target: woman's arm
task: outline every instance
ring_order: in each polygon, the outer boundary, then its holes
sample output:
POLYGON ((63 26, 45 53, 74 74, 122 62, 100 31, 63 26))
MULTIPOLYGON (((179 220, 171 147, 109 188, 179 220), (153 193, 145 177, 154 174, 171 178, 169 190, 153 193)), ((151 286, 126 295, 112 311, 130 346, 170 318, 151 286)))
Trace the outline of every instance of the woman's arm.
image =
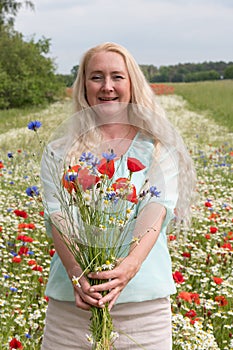
POLYGON ((108 280, 108 282, 91 287, 89 291, 94 292, 110 291, 107 295, 103 297, 98 301, 98 305, 102 306, 109 301, 109 308, 111 309, 118 296, 128 283, 136 274, 139 271, 142 264, 150 252, 156 242, 166 215, 166 209, 161 205, 157 203, 151 203, 142 210, 138 217, 134 232, 135 242, 131 247, 130 251, 127 257, 121 260, 120 264, 116 268, 112 269, 114 270, 88 274, 89 278, 108 280))

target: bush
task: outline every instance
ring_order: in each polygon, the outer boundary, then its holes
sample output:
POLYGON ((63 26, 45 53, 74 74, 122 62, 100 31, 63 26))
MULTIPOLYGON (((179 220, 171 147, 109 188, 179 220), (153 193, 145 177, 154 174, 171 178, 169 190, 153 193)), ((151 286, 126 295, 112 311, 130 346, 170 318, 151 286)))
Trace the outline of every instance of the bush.
POLYGON ((32 39, 28 42, 24 42, 22 34, 15 31, 10 27, 4 27, 4 30, 1 30, 0 43, 0 78, 0 109, 20 107, 27 105, 38 105, 56 100, 64 89, 64 85, 57 77, 55 73, 55 66, 53 60, 45 56, 48 53, 50 44, 49 40, 44 38, 36 42, 32 39))

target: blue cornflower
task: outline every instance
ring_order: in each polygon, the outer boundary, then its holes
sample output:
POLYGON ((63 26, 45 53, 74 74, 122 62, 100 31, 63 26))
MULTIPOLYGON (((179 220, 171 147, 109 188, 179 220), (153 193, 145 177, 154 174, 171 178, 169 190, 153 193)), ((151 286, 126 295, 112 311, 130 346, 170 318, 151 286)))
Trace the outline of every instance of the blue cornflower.
POLYGON ((114 160, 112 159, 116 158, 116 153, 115 155, 112 149, 110 153, 105 153, 107 152, 102 153, 102 155, 107 161, 114 160))
POLYGON ((13 155, 13 153, 12 152, 8 152, 7 156, 8 154, 8 158, 14 158, 13 155))
POLYGON ((37 186, 30 186, 32 187, 28 187, 26 190, 26 194, 30 197, 39 196, 39 190, 37 186))
POLYGON ((42 123, 40 121, 36 120, 34 121, 32 121, 28 123, 28 129, 31 130, 35 131, 41 127, 42 123))
POLYGON ((79 175, 75 172, 69 172, 65 174, 65 180, 68 181, 74 182, 78 176, 79 175))
POLYGON ((10 276, 5 274, 5 275, 2 276, 6 279, 9 279, 10 277, 10 276))
POLYGON ((87 153, 85 152, 84 151, 80 157, 79 161, 84 162, 88 163, 86 164, 88 165, 92 165, 92 164, 94 160, 94 155, 90 152, 87 153))
POLYGON ((156 187, 157 186, 151 186, 149 190, 150 193, 152 197, 156 196, 154 197, 159 197, 161 193, 161 191, 158 191, 156 187))
POLYGON ((25 334, 25 335, 27 339, 30 339, 31 337, 32 336, 28 333, 25 334))
POLYGON ((10 287, 10 290, 13 292, 17 292, 18 290, 18 289, 14 287, 10 287))

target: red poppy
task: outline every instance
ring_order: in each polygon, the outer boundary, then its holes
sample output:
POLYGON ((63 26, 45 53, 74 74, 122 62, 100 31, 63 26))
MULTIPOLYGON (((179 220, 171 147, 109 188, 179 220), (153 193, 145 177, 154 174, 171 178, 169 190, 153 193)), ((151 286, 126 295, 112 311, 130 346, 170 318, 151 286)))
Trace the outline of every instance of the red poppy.
POLYGON ((114 184, 112 186, 115 192, 117 190, 121 190, 126 191, 126 200, 127 200, 133 203, 137 203, 138 201, 137 195, 136 193, 136 189, 134 185, 129 183, 129 180, 126 178, 118 178, 114 184), (129 185, 130 185, 130 189, 129 186, 129 185))
POLYGON ((219 228, 211 226, 210 229, 210 233, 214 234, 215 233, 219 230, 217 229, 219 228))
POLYGON ((198 293, 194 293, 182 291, 178 294, 178 298, 182 299, 190 303, 193 302, 198 305, 200 304, 199 294, 198 293))
POLYGON ((36 262, 36 260, 32 259, 31 259, 28 261, 28 265, 30 266, 38 264, 36 262))
POLYGON ((186 311, 185 317, 193 318, 197 316, 195 315, 197 315, 195 310, 192 309, 190 310, 187 312, 186 311))
POLYGON ((0 227, 0 231, 1 233, 3 229, 1 225, 0 227))
POLYGON ((84 191, 91 188, 97 183, 100 181, 100 178, 97 176, 90 174, 89 170, 86 167, 85 169, 81 169, 78 174, 78 182, 82 187, 84 191))
POLYGON ((16 209, 17 210, 14 210, 15 215, 20 217, 27 218, 28 216, 28 214, 24 211, 16 209))
POLYGON ((33 238, 30 237, 25 235, 18 235, 16 239, 18 240, 22 240, 21 241, 30 243, 33 242, 33 238))
POLYGON ((192 302, 191 294, 192 293, 183 291, 178 294, 178 298, 182 299, 190 303, 192 302))
POLYGON ((49 253, 52 258, 55 253, 55 249, 51 249, 49 252, 49 253))
POLYGON ((223 279, 219 277, 212 277, 213 281, 217 284, 222 284, 223 283, 223 279))
POLYGON ((43 267, 39 265, 36 265, 32 267, 33 272, 34 271, 37 271, 42 272, 43 271, 43 267))
POLYGON ((28 247, 25 246, 21 246, 18 252, 18 255, 21 255, 19 256, 23 255, 27 255, 29 250, 28 247))
POLYGON ((193 326, 195 323, 195 322, 199 321, 199 318, 193 318, 195 319, 190 319, 190 322, 193 326))
POLYGON ((43 217, 44 215, 44 211, 41 211, 40 210, 39 215, 43 217))
POLYGON ((189 252, 184 252, 183 251, 182 256, 186 258, 191 258, 191 253, 189 252))
POLYGON ((128 157, 127 162, 127 166, 130 172, 137 172, 144 169, 145 167, 138 159, 134 158, 128 157))
POLYGON ((15 256, 12 258, 12 262, 16 263, 20 263, 22 259, 21 258, 20 256, 15 256))
POLYGON ((177 271, 176 270, 174 274, 173 272, 173 278, 176 283, 179 284, 183 283, 185 280, 181 272, 177 271))
POLYGON ((4 168, 4 165, 2 161, 0 161, 0 169, 4 168))
POLYGON ((205 206, 208 207, 212 207, 212 204, 211 203, 207 201, 206 203, 205 201, 205 206))
POLYGON ((233 251, 233 246, 229 243, 225 243, 221 246, 221 248, 227 249, 231 251, 233 251))
POLYGON ((23 348, 23 347, 20 341, 15 338, 13 338, 9 343, 10 349, 20 349, 22 350, 23 348))
POLYGON ((215 301, 219 303, 217 304, 222 307, 222 306, 226 306, 228 303, 227 299, 223 296, 221 295, 222 296, 217 296, 215 297, 215 301))
POLYGON ((102 159, 101 159, 97 167, 97 169, 101 174, 106 175, 111 179, 113 177, 115 170, 114 160, 107 160, 104 158, 102 159))
POLYGON ((169 235, 169 241, 172 241, 176 240, 176 236, 174 235, 169 235))

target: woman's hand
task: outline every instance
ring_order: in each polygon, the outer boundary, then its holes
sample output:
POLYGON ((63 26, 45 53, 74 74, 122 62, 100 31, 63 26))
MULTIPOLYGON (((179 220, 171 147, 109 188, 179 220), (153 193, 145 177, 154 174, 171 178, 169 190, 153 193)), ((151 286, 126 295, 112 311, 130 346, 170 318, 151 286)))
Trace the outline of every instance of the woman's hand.
POLYGON ((97 303, 99 307, 104 307, 105 303, 109 302, 109 309, 111 309, 119 296, 121 292, 132 278, 133 278, 140 268, 140 264, 136 257, 133 257, 129 255, 121 261, 119 265, 112 270, 93 273, 88 274, 88 278, 107 280, 107 282, 97 285, 89 287, 92 293, 104 292, 108 292, 106 295, 98 299, 97 303))
POLYGON ((71 279, 75 276, 78 280, 78 284, 73 284, 75 300, 76 306, 84 310, 90 310, 91 306, 102 307, 104 306, 99 305, 99 301, 102 297, 101 293, 97 292, 91 292, 90 289, 91 287, 85 276, 82 276, 79 280, 78 277, 82 275, 82 271, 79 266, 74 266, 68 273, 68 274, 71 279))

